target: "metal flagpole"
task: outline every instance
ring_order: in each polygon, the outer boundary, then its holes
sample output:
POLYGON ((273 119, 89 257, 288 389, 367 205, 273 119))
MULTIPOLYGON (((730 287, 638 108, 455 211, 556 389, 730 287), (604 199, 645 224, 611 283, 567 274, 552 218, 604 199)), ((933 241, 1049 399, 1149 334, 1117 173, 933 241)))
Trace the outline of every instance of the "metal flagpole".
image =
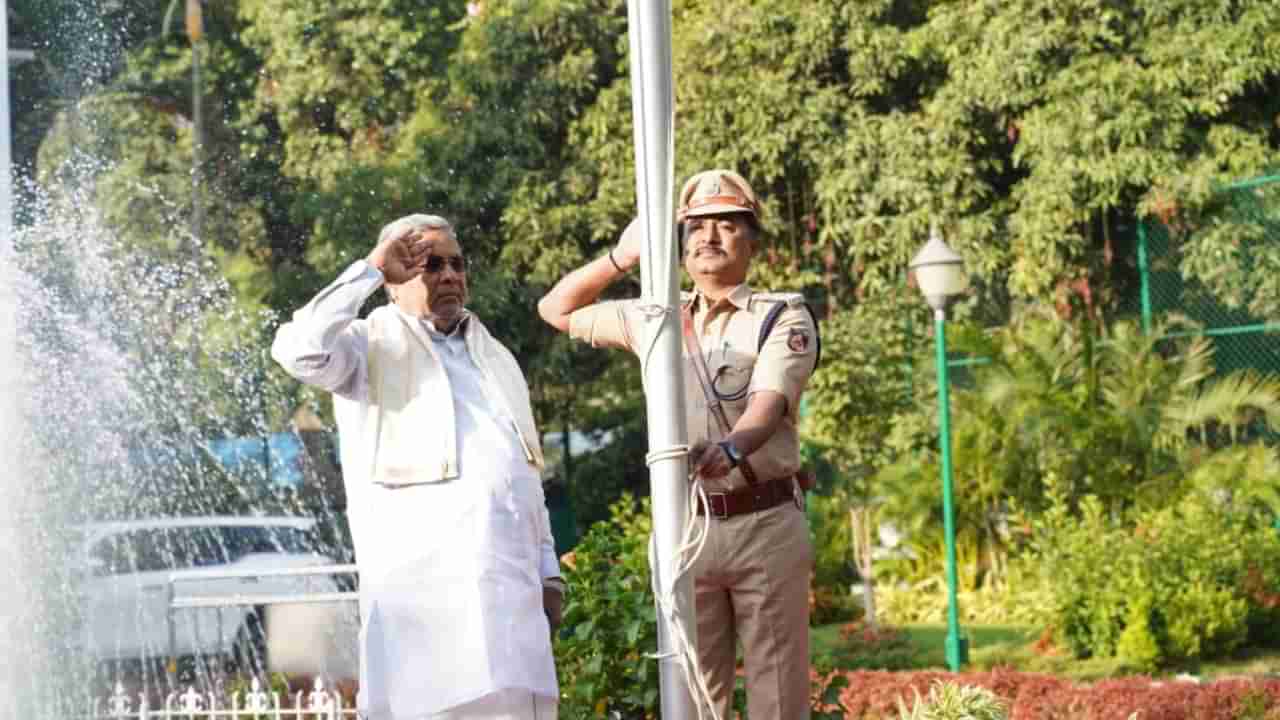
POLYGON ((0 178, 0 244, 0 261, 7 259, 4 255, 9 250, 11 239, 10 235, 12 228, 12 192, 11 129, 9 87, 9 69, 10 53, 8 41, 7 0, 0 0, 0 74, 0 133, 0 170, 3 174, 0 178))
POLYGON ((694 642, 693 632, 676 627, 674 618, 683 618, 690 629, 696 616, 691 575, 674 575, 688 512, 688 462, 685 453, 676 451, 687 446, 679 303, 679 261, 675 235, 673 197, 674 169, 674 97, 672 75, 671 0, 628 0, 629 34, 638 216, 644 243, 641 266, 642 295, 656 309, 647 327, 647 356, 642 358, 647 409, 654 540, 651 567, 658 596, 658 646, 661 717, 665 720, 692 720, 698 716, 685 667, 682 644, 694 642))

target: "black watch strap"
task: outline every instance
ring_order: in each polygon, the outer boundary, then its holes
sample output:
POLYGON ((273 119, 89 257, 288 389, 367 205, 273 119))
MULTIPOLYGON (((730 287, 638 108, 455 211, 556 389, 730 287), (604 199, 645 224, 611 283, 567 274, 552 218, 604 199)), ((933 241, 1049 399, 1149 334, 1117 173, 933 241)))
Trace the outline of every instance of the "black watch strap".
POLYGON ((736 448, 730 440, 722 440, 716 443, 723 451, 730 462, 732 468, 736 468, 740 465, 742 458, 740 451, 736 448))

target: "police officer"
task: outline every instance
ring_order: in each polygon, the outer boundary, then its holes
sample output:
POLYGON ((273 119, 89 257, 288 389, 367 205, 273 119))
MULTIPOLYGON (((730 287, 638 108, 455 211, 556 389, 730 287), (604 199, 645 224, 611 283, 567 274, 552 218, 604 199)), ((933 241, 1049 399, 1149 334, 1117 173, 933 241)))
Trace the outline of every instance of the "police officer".
MULTIPOLYGON (((753 720, 795 720, 809 717, 808 592, 812 553, 799 483, 800 461, 796 422, 802 393, 818 359, 818 337, 813 317, 798 294, 758 293, 746 284, 749 264, 761 247, 760 206, 746 179, 729 170, 708 170, 690 177, 680 193, 677 220, 684 225, 684 265, 696 288, 683 304, 686 407, 691 446, 690 467, 708 494, 708 502, 697 509, 714 517, 710 536, 695 568, 699 660, 721 718, 730 718, 738 642, 743 646, 749 717, 753 720)), ((636 300, 595 302, 605 288, 639 264, 642 240, 633 221, 614 249, 565 276, 539 303, 539 313, 550 325, 596 347, 618 348, 643 353, 646 320, 636 300)))

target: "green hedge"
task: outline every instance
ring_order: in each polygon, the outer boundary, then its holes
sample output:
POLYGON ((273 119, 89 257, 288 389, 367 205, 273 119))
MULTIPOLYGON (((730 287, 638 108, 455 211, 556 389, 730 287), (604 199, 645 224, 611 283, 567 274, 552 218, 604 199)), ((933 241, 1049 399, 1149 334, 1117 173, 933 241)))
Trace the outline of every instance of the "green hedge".
POLYGON ((1017 566, 1029 585, 1038 584, 1048 602, 1039 610, 1042 623, 1056 631, 1056 639, 1079 657, 1119 657, 1136 667, 1149 669, 1222 656, 1244 644, 1264 645, 1273 640, 1280 617, 1275 596, 1280 592, 1280 536, 1255 515, 1234 508, 1220 498, 1194 493, 1172 507, 1139 512, 1129 519, 1112 518, 1094 498, 1085 498, 1077 512, 1058 504, 1035 523, 1030 551, 1021 557, 1017 566))

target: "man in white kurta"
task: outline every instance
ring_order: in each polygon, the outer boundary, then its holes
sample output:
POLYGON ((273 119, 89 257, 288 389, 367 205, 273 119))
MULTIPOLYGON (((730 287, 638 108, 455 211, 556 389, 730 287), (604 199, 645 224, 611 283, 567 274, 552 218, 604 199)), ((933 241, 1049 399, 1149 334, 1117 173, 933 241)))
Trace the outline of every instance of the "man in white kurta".
POLYGON ((351 529, 360 576, 360 711, 370 720, 545 720, 555 717, 558 691, 550 642, 551 624, 558 623, 562 588, 539 475, 542 457, 523 374, 512 355, 466 308, 466 265, 451 226, 438 216, 412 215, 386 225, 368 259, 355 263, 279 329, 271 354, 295 378, 333 392, 351 529), (360 320, 357 313, 368 297, 384 286, 393 301, 360 320))

